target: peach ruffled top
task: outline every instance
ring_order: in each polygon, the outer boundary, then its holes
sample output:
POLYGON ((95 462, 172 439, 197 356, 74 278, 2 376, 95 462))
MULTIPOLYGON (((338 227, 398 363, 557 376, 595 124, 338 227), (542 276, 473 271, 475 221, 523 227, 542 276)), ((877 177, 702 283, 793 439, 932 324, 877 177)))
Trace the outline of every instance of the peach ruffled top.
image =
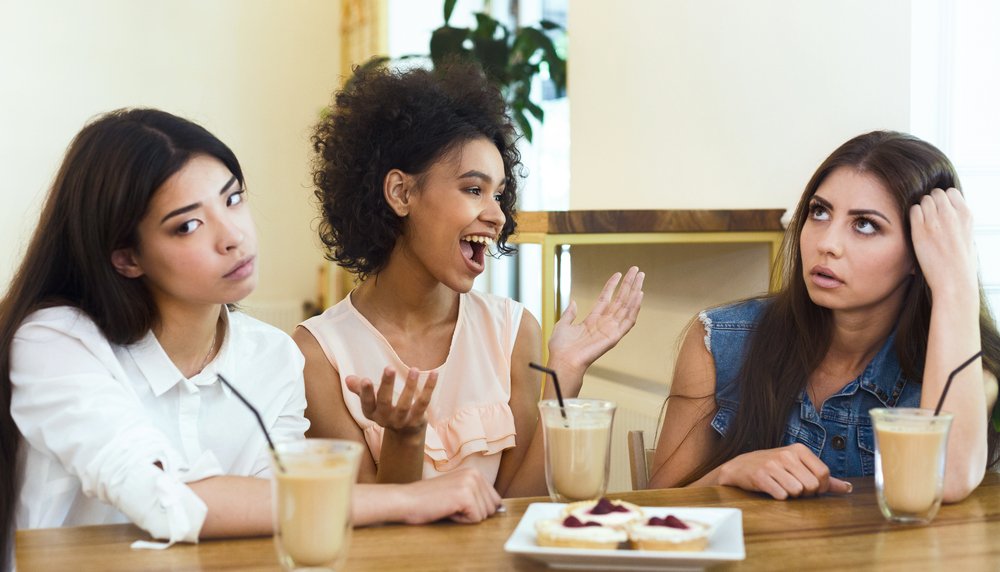
MULTIPOLYGON (((513 414, 509 406, 511 357, 523 309, 522 305, 509 299, 475 291, 460 295, 459 315, 446 362, 433 370, 421 371, 421 386, 431 371, 438 371, 438 382, 427 411, 428 423, 425 445, 423 477, 428 479, 464 465, 479 470, 490 483, 495 482, 502 451, 515 445, 515 428, 513 414)), ((384 367, 391 366, 397 371, 393 395, 401 394, 409 366, 403 362, 380 332, 356 310, 349 297, 303 324, 315 337, 332 365, 339 372, 346 406, 363 433, 373 458, 379 463, 383 428, 363 415, 359 398, 347 388, 343 381, 349 375, 367 376, 378 388, 384 367)))

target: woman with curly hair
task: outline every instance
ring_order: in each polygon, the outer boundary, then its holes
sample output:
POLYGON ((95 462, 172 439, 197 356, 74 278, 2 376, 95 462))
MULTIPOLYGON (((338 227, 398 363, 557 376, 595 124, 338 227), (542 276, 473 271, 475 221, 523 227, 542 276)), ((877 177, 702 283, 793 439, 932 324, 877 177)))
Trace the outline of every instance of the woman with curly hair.
MULTIPOLYGON (((10 567, 13 528, 41 528, 132 522, 155 537, 175 542, 210 537, 270 534, 272 525, 268 448, 252 414, 218 379, 222 371, 258 409, 274 440, 300 439, 307 428, 301 354, 286 334, 229 307, 251 293, 257 282, 257 234, 248 204, 243 172, 232 150, 205 129, 185 119, 152 108, 111 111, 88 124, 73 140, 52 187, 23 260, 0 306, 0 570, 10 567)), ((354 525, 388 521, 427 522, 449 516, 460 521, 478 521, 493 513, 501 499, 479 473, 469 470, 410 485, 356 487, 352 509, 354 525)))
MULTIPOLYGON (((476 66, 455 63, 433 71, 359 68, 345 89, 336 94, 332 112, 318 125, 314 137, 316 194, 322 207, 321 236, 330 258, 363 280, 346 299, 296 329, 294 337, 306 357, 307 416, 311 421, 310 435, 353 439, 366 444, 371 455, 363 456, 359 479, 363 482, 407 482, 473 466, 505 497, 545 494, 541 433, 538 429, 539 376, 528 367, 540 359, 541 337, 538 322, 516 301, 471 290, 491 246, 501 253, 511 252, 506 242, 515 229, 516 171, 520 165, 513 128, 501 96, 476 66)), ((565 397, 578 395, 586 368, 621 339, 634 323, 641 303, 643 274, 633 267, 624 277, 612 275, 590 315, 575 325, 576 304, 570 305, 549 339, 549 366, 558 372, 565 397)))
POLYGON ((1000 339, 979 285, 977 257, 972 235, 972 214, 961 192, 954 167, 940 149, 907 134, 879 131, 854 137, 835 150, 820 166, 806 186, 783 246, 783 289, 774 295, 705 310, 687 331, 675 370, 670 402, 653 463, 652 487, 724 484, 765 493, 779 499, 829 492, 850 493, 848 478, 875 474, 874 438, 869 409, 889 407, 935 408, 950 372, 982 349, 982 357, 955 377, 942 408, 955 415, 948 444, 943 501, 960 501, 980 483, 987 467, 998 464, 998 433, 988 422, 997 394, 996 376, 1000 373, 1000 339))

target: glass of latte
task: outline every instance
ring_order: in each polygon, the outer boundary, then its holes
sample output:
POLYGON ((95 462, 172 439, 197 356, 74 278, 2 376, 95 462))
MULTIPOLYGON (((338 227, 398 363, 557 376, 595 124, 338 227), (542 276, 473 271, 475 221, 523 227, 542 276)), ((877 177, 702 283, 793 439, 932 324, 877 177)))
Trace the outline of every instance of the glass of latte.
POLYGON ((275 543, 279 561, 284 570, 341 570, 346 558, 351 535, 351 502, 353 486, 357 478, 362 445, 351 441, 328 439, 303 439, 276 444, 275 448, 281 467, 276 466, 272 458, 272 497, 275 543))

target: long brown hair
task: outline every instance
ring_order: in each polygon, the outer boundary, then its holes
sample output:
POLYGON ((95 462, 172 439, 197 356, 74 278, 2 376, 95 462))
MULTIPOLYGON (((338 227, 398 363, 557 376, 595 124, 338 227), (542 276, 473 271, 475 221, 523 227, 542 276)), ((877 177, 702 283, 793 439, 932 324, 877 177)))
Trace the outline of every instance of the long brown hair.
POLYGON ((88 124, 72 141, 48 195, 27 251, 0 305, 0 569, 6 569, 12 535, 12 520, 16 504, 19 433, 10 413, 12 386, 10 375, 11 345, 17 329, 29 314, 43 307, 63 304, 75 306, 87 313, 111 343, 124 344, 136 342, 155 325, 159 314, 143 281, 128 279, 117 273, 111 263, 111 252, 123 248, 138 247, 137 228, 156 190, 195 155, 208 155, 221 160, 243 186, 243 174, 235 155, 226 145, 202 127, 168 113, 152 109, 122 110, 107 113, 88 124))
MULTIPOLYGON (((827 177, 838 168, 849 168, 877 177, 891 193, 904 217, 905 235, 912 252, 908 210, 934 188, 959 188, 958 176, 949 159, 934 146, 910 135, 896 132, 877 131, 855 137, 836 149, 819 167, 806 186, 782 243, 780 261, 773 270, 783 287, 770 300, 749 340, 746 356, 736 380, 739 385, 740 399, 734 420, 707 460, 685 477, 681 484, 694 482, 719 465, 743 453, 781 446, 789 416, 809 377, 830 348, 832 331, 832 313, 812 302, 804 282, 799 240, 807 218, 810 199, 827 177)), ((919 267, 909 284, 898 320, 894 348, 904 376, 913 382, 921 382, 928 341, 931 309, 931 292, 919 267)), ((1000 377, 1000 338, 980 286, 980 326, 984 368, 1000 377)), ((988 464, 992 467, 998 463, 998 433, 990 425, 988 439, 988 464)))

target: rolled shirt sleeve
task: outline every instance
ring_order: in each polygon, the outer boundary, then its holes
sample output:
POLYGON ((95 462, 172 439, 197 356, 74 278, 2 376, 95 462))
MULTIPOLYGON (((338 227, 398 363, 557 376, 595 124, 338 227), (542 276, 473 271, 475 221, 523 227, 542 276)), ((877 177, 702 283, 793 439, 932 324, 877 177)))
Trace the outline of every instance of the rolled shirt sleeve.
MULTIPOLYGON (((150 422, 139 399, 127 381, 110 345, 92 322, 79 312, 75 320, 65 320, 65 307, 58 319, 47 320, 43 310, 30 317, 16 334, 11 347, 12 417, 29 445, 58 461, 65 471, 79 480, 83 493, 109 504, 159 540, 196 542, 207 513, 206 504, 185 484, 187 475, 203 478, 223 473, 216 462, 214 468, 210 459, 199 459, 198 466, 189 466, 167 437, 150 422)), ((43 518, 46 510, 38 510, 38 517, 43 518)))

